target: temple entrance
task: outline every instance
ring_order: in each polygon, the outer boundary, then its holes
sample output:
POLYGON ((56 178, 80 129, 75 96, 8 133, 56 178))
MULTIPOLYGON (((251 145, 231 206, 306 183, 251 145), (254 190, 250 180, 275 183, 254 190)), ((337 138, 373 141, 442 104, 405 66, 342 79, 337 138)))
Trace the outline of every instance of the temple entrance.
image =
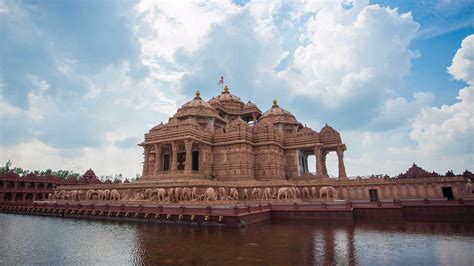
POLYGON ((194 171, 198 171, 199 169, 199 151, 192 151, 192 170, 194 171))
POLYGON ((379 197, 378 199, 378 191, 375 189, 369 189, 369 194, 370 202, 374 202, 378 201, 379 197))
POLYGON ((442 189, 443 197, 447 198, 449 200, 454 200, 453 191, 452 193, 452 188, 450 187, 442 187, 442 189))
POLYGON ((185 162, 186 154, 185 152, 181 152, 177 154, 177 170, 184 170, 185 166, 185 162))
POLYGON ((7 193, 4 195, 4 199, 2 200, 7 201, 12 201, 13 197, 11 193, 7 193))
POLYGON ((163 171, 169 171, 170 169, 170 154, 164 154, 163 157, 163 171))
POLYGON ((26 199, 25 200, 29 201, 33 201, 33 194, 32 193, 28 193, 26 196, 26 199))
POLYGON ((15 197, 15 201, 22 201, 23 199, 23 194, 21 193, 17 193, 15 197))
POLYGON ((298 176, 304 176, 309 174, 310 172, 308 165, 308 158, 311 156, 316 157, 309 151, 297 150, 297 157, 298 163, 297 161, 298 172, 298 176))

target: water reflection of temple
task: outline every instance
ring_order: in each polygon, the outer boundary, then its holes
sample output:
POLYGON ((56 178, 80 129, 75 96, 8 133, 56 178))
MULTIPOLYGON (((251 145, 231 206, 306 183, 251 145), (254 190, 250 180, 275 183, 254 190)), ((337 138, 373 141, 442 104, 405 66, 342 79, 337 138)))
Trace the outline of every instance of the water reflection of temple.
MULTIPOLYGON (((247 265, 251 264, 280 265, 284 262, 285 265, 328 265, 383 264, 387 265, 398 264, 404 261, 399 252, 424 239, 434 235, 459 236, 472 236, 474 232, 474 226, 467 224, 419 223, 389 224, 349 224, 333 223, 329 224, 285 221, 259 225, 240 230, 210 227, 182 227, 174 225, 168 225, 156 226, 148 224, 139 225, 137 231, 140 251, 138 260, 143 264, 157 263, 184 264, 212 264, 225 261, 230 265, 247 265), (399 245, 402 239, 406 245, 399 245)), ((419 247, 419 252, 437 252, 437 256, 444 261, 447 254, 441 253, 436 247, 444 243, 426 243, 419 247)))

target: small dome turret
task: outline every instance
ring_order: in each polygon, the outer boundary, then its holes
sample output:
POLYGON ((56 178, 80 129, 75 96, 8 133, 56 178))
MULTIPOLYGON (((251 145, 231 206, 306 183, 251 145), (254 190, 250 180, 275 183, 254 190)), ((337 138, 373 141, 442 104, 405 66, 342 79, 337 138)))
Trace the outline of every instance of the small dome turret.
POLYGON ((293 114, 292 114, 288 111, 284 109, 279 107, 276 99, 273 99, 273 104, 271 108, 265 112, 263 114, 260 120, 268 120, 274 124, 278 123, 287 124, 291 124, 300 125, 300 124, 296 119, 293 114))
POLYGON ((339 132, 337 131, 327 124, 321 129, 321 130, 319 134, 320 140, 323 144, 337 144, 341 143, 341 138, 339 132))
POLYGON ((186 103, 177 110, 177 112, 174 117, 179 118, 181 118, 189 116, 197 116, 214 117, 218 117, 218 112, 210 105, 205 101, 201 99, 199 90, 197 90, 194 99, 186 103))

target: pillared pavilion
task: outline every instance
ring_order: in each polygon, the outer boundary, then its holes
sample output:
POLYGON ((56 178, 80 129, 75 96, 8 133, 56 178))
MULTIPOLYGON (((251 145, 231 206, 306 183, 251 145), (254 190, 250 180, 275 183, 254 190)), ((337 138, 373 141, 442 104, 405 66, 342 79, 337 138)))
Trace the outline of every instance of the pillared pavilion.
POLYGON ((330 151, 338 154, 339 179, 347 179, 343 157, 346 146, 342 143, 340 134, 334 129, 326 124, 319 132, 315 131, 299 122, 292 113, 280 107, 275 99, 271 108, 263 113, 253 102, 244 103, 239 97, 232 94, 226 84, 222 93, 207 101, 201 98, 198 90, 193 99, 182 105, 166 124, 161 123, 149 130, 140 146, 144 147, 143 181, 149 181, 173 178, 214 178, 218 180, 272 180, 279 179, 298 180, 328 177, 326 165, 326 156, 330 151), (316 156, 316 173, 309 173, 308 158, 311 154, 316 156))

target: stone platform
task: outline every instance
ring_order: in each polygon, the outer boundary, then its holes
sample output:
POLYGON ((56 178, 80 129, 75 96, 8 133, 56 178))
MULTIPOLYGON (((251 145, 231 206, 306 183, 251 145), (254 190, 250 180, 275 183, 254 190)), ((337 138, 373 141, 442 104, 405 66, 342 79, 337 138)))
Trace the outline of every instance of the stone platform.
POLYGON ((76 218, 107 220, 144 221, 148 222, 227 226, 238 227, 272 219, 303 219, 309 222, 328 221, 347 221, 392 222, 415 221, 464 222, 474 223, 474 200, 470 199, 465 200, 461 199, 456 201, 440 200, 412 200, 371 202, 363 201, 301 202, 303 201, 273 202, 251 201, 235 204, 159 204, 147 202, 113 202, 93 201, 80 203, 64 201, 45 201, 29 203, 9 203, 5 202, 0 207, 0 212, 76 218))

